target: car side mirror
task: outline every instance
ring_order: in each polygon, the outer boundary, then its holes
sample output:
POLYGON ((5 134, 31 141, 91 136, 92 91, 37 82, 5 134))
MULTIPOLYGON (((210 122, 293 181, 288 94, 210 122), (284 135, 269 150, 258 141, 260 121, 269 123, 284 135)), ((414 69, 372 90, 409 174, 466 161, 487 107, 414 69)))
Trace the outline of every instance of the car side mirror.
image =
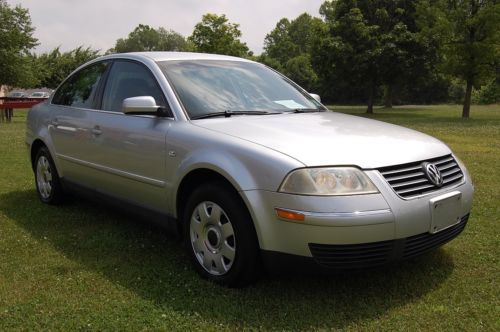
POLYGON ((156 102, 154 98, 150 96, 140 96, 134 97, 127 98, 123 100, 122 108, 122 112, 125 114, 156 114, 160 108, 160 106, 156 105, 156 102))
POLYGON ((314 98, 317 102, 321 103, 321 98, 318 94, 310 93, 310 96, 314 98))

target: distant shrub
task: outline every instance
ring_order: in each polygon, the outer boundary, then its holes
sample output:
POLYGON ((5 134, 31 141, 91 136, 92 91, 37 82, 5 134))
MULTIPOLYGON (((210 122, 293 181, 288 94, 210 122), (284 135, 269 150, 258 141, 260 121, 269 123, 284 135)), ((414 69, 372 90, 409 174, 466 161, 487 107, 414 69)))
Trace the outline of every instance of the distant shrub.
POLYGON ((498 79, 494 79, 488 83, 484 85, 479 89, 473 91, 472 102, 476 104, 491 104, 500 103, 500 82, 498 79))

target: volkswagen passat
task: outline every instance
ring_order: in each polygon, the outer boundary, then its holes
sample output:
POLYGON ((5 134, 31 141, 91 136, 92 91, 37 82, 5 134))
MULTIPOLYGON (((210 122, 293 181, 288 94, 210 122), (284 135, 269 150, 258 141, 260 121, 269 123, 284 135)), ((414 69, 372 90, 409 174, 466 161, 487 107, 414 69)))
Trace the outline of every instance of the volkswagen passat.
POLYGON ((204 277, 225 285, 240 286, 253 281, 262 262, 271 265, 285 262, 301 268, 309 264, 329 269, 346 269, 379 265, 416 256, 441 245, 457 236, 465 227, 472 204, 473 186, 466 168, 445 144, 425 134, 390 124, 328 111, 320 102, 318 96, 309 94, 285 77, 261 64, 238 58, 216 55, 162 52, 120 54, 101 57, 80 67, 61 84, 49 100, 34 107, 28 114, 27 137, 38 195, 43 203, 60 203, 68 191, 78 191, 109 198, 137 211, 148 211, 155 221, 173 227, 181 233, 195 269, 204 277))

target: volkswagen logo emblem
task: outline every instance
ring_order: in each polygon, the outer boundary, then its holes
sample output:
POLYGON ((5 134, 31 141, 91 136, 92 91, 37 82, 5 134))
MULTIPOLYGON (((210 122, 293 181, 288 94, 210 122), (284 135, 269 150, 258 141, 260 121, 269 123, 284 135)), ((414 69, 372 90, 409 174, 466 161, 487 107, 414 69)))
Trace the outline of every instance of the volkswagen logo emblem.
POLYGON ((439 170, 435 164, 424 162, 423 164, 422 162, 422 167, 426 176, 435 186, 440 187, 443 185, 443 179, 441 174, 439 170))

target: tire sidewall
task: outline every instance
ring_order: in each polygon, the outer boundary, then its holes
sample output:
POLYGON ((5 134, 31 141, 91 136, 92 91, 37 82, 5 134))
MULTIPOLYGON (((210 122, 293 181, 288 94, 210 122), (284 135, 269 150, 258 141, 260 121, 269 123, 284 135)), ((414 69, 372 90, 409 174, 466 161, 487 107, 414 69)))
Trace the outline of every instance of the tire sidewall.
POLYGON ((37 152, 34 165, 35 182, 38 198, 43 202, 49 204, 55 204, 60 202, 62 193, 61 192, 61 187, 58 173, 50 153, 46 147, 42 147, 37 152), (37 169, 39 160, 43 155, 48 161, 52 178, 50 182, 52 190, 48 198, 44 198, 40 193, 38 182, 38 174, 37 169))
POLYGON ((258 267, 258 244, 251 217, 241 199, 233 190, 229 190, 226 185, 218 183, 209 183, 201 186, 193 191, 188 200, 183 217, 184 242, 192 263, 197 272, 205 278, 220 284, 231 287, 238 287, 246 285, 254 279, 257 273, 258 267), (203 201, 209 201, 218 205, 223 209, 230 221, 234 232, 236 247, 236 251, 233 264, 228 272, 223 275, 211 275, 198 261, 191 243, 190 228, 190 220, 195 208, 203 201))

